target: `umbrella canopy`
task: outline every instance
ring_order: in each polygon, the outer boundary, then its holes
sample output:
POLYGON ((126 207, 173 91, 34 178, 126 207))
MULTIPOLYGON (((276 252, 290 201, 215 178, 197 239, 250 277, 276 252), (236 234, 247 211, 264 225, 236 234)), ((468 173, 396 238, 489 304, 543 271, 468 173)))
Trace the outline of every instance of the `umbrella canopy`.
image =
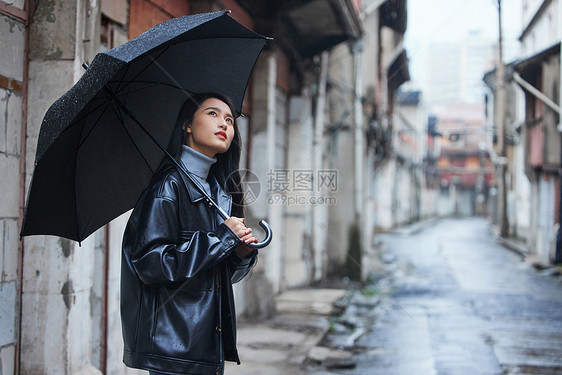
POLYGON ((234 20, 224 11, 182 17, 163 22, 123 45, 97 55, 81 79, 49 108, 43 119, 38 140, 34 174, 29 192, 21 235, 48 234, 81 241, 100 227, 133 207, 165 154, 155 141, 162 145, 168 145, 179 109, 190 93, 215 92, 231 98, 239 114, 248 81, 256 61, 268 38, 249 30, 234 20))

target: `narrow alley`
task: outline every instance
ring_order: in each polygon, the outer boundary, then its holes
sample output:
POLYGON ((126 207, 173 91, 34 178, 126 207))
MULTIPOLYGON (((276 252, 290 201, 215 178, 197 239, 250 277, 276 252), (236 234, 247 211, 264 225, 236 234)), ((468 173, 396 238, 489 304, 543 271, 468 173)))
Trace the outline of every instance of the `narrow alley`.
POLYGON ((441 219, 414 233, 376 235, 383 245, 383 257, 389 277, 372 286, 380 295, 380 302, 372 313, 373 326, 355 344, 354 368, 345 370, 312 369, 307 373, 316 375, 339 374, 432 375, 491 374, 562 374, 562 284, 556 268, 537 270, 519 255, 498 243, 487 222, 484 218, 441 219))

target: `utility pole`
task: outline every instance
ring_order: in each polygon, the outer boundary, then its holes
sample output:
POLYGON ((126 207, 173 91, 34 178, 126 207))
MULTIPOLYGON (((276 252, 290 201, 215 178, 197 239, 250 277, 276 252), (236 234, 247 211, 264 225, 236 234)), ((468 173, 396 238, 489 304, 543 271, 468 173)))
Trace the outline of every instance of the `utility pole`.
POLYGON ((506 210, 507 201, 506 197, 507 193, 506 180, 506 171, 507 163, 505 141, 506 105, 506 94, 505 71, 503 60, 502 25, 502 15, 501 0, 498 0, 498 59, 496 71, 496 79, 497 83, 496 96, 496 109, 495 113, 497 129, 497 141, 499 157, 499 169, 498 198, 498 215, 499 233, 502 238, 508 236, 508 224, 506 210))
POLYGON ((354 62, 354 86, 353 109, 353 123, 354 145, 354 208, 355 220, 359 223, 363 222, 364 205, 363 176, 364 172, 363 165, 363 157, 364 153, 363 146, 363 121, 362 96, 362 62, 363 40, 361 39, 354 43, 352 47, 352 51, 354 62))
MULTIPOLYGON (((558 211, 558 228, 556 240, 556 245, 554 257, 554 263, 558 264, 562 263, 562 114, 559 114, 559 123, 557 127, 560 134, 560 149, 559 174, 559 183, 558 188, 559 192, 558 211)), ((560 5, 558 8, 558 32, 559 38, 562 38, 562 33, 561 29, 562 21, 562 8, 560 5)), ((562 75, 559 75, 559 93, 562 92, 562 75)), ((558 105, 562 106, 562 100, 559 99, 558 105)), ((560 64, 560 73, 562 73, 562 61, 560 64)))

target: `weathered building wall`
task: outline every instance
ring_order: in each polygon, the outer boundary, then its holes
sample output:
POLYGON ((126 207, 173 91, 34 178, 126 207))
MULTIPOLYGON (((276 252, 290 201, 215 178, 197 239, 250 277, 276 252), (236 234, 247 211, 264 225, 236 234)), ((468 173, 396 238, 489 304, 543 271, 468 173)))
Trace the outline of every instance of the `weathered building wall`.
POLYGON ((0 202, 0 303, 1 307, 0 312, 0 374, 15 374, 16 362, 16 352, 19 330, 19 294, 21 287, 18 278, 18 263, 20 251, 19 232, 20 207, 22 195, 20 188, 20 164, 22 160, 22 115, 24 102, 23 95, 24 86, 25 20, 19 19, 16 15, 24 15, 24 0, 13 2, 12 12, 0 13, 0 94, 0 177, 0 191, 2 195, 0 202))
MULTIPOLYGON (((107 300, 107 325, 106 330, 107 334, 106 341, 107 349, 106 354, 106 368, 105 375, 126 375, 145 374, 147 372, 126 367, 123 363, 123 341, 121 329, 120 300, 121 251, 122 238, 130 213, 128 212, 115 219, 109 224, 107 240, 109 244, 108 250, 109 258, 107 262, 108 266, 108 272, 106 296, 107 300)), ((99 268, 95 269, 101 273, 99 268)))
POLYGON ((525 0, 525 4, 523 4, 522 23, 524 32, 520 38, 522 49, 522 56, 525 57, 551 46, 555 41, 559 40, 558 10, 559 0, 548 1, 540 0, 525 0), (526 27, 530 25, 533 19, 533 24, 529 29, 525 31, 526 27), (534 16, 540 11, 538 18, 534 16), (542 10, 539 9, 546 5, 542 10))
POLYGON ((353 56, 352 56, 349 44, 341 44, 330 50, 328 68, 328 86, 325 124, 327 129, 325 149, 317 151, 326 153, 328 166, 337 172, 340 183, 337 190, 331 195, 336 198, 337 203, 328 207, 328 226, 329 240, 327 244, 328 274, 337 275, 345 274, 344 266, 346 262, 350 229, 355 219, 354 192, 355 183, 354 146, 353 130, 354 110, 353 80, 354 74, 353 56))
MULTIPOLYGON (((395 208, 397 217, 396 224, 410 223, 419 220, 422 215, 422 203, 425 196, 425 182, 423 166, 423 159, 426 153, 427 125, 427 117, 421 101, 421 92, 406 90, 397 95, 394 109, 393 130, 393 149, 402 162, 397 165, 401 174, 395 182, 395 208)), ((425 215, 432 216, 431 212, 426 210, 425 215)))
MULTIPOLYGON (((543 158, 545 167, 556 170, 560 164, 560 134, 557 128, 559 121, 559 115, 546 105, 544 111, 544 137, 543 158)), ((552 57, 543 64, 542 86, 544 94, 548 97, 556 99, 560 97, 559 93, 560 89, 560 56, 558 55, 552 57)))
POLYGON ((375 208, 373 224, 375 229, 385 231, 390 230, 394 227, 395 223, 393 214, 395 210, 394 199, 394 187, 395 175, 397 172, 396 159, 391 159, 379 164, 376 171, 376 178, 373 178, 373 190, 375 198, 375 208))
MULTIPOLYGON (((523 166, 514 166, 515 180, 525 182, 526 177, 530 183, 530 188, 524 183, 525 189, 518 189, 520 193, 530 197, 528 206, 517 205, 511 210, 517 212, 517 220, 523 224, 514 227, 514 235, 526 237, 527 247, 531 256, 535 257, 537 261, 548 264, 552 260, 556 243, 556 224, 558 220, 558 188, 560 157, 560 134, 557 128, 560 121, 558 115, 532 93, 525 91, 525 103, 519 106, 525 110, 525 122, 522 127, 520 142, 515 153, 524 164, 524 175, 521 174, 523 166), (527 210, 526 217, 520 210, 527 210)), ((560 53, 557 45, 560 41, 560 1, 525 1, 523 5, 523 32, 521 36, 522 55, 527 59, 516 65, 516 69, 526 81, 530 83, 553 101, 560 102, 560 53)))
MULTIPOLYGON (((284 278, 286 287, 290 288, 309 284, 314 278, 313 272, 314 268, 314 251, 312 237, 312 232, 314 224, 312 219, 313 207, 309 202, 310 197, 314 196, 316 190, 313 185, 305 184, 302 190, 288 192, 287 197, 294 200, 303 198, 306 204, 296 204, 287 207, 286 220, 286 230, 293 235, 286 237, 286 245, 284 251, 284 278)), ((308 176, 313 169, 313 140, 314 134, 313 130, 312 105, 308 87, 307 85, 300 96, 294 96, 290 98, 289 113, 288 142, 288 153, 287 170, 301 172, 308 176)), ((316 183, 316 178, 312 175, 312 182, 316 183)))
MULTIPOLYGON (((48 236, 33 236, 24 238, 23 262, 21 344, 21 374, 41 374, 100 373, 91 363, 92 326, 83 322, 89 322, 92 314, 90 302, 94 268, 94 237, 85 240, 80 247, 72 241, 48 236)), ((51 2, 39 2, 34 10, 30 31, 27 127, 26 186, 29 186, 35 156, 37 140, 42 118, 48 107, 73 84, 82 73, 81 63, 92 59, 99 47, 99 3, 95 1, 72 1, 59 0, 51 2)))
POLYGON ((258 238, 263 234, 256 224, 261 219, 265 219, 273 229, 275 239, 267 248, 260 252, 259 261, 252 271, 250 277, 236 285, 237 302, 241 302, 237 307, 238 311, 247 315, 258 316, 267 316, 273 314, 273 300, 267 297, 275 294, 281 289, 282 273, 281 251, 283 244, 283 220, 280 209, 283 205, 271 204, 268 200, 272 194, 282 194, 278 190, 275 183, 268 184, 269 175, 272 171, 285 168, 284 159, 278 155, 283 152, 278 143, 283 142, 284 136, 279 134, 283 131, 283 124, 278 122, 277 115, 284 120, 284 107, 279 105, 279 98, 282 94, 277 87, 277 56, 275 51, 263 51, 254 69, 252 95, 251 132, 252 142, 249 158, 250 169, 259 179, 261 187, 260 193, 256 200, 245 208, 249 226, 254 227, 258 238))
MULTIPOLYGON (((349 224, 354 221, 353 182, 355 172, 368 174, 373 164, 363 163, 364 169, 358 172, 352 169, 354 143, 352 130, 354 115, 361 116, 354 108, 353 77, 353 57, 346 43, 329 52, 330 100, 318 96, 318 57, 305 73, 306 82, 295 85, 290 58, 277 47, 266 50, 257 64, 247 102, 253 103, 244 122, 248 127, 248 150, 243 159, 261 181, 261 193, 256 202, 248 206, 248 219, 259 239, 263 235, 257 224, 259 219, 266 218, 276 233, 274 242, 260 253, 260 258, 250 277, 235 286, 238 313, 250 315, 270 315, 273 311, 273 296, 279 291, 316 281, 326 274, 327 257, 331 257, 332 270, 339 273, 347 255, 349 224), (283 177, 276 172, 317 172, 324 169, 337 170, 337 184, 319 190, 318 184, 312 185, 312 192, 292 178, 287 190, 279 184, 283 177), (314 204, 307 199, 315 195, 323 199, 337 198, 314 204), (305 198, 305 203, 288 204, 291 198, 305 198)), ((106 373, 111 374, 145 373, 125 368, 122 362, 122 344, 119 309, 119 280, 122 234, 127 218, 126 214, 79 244, 67 240, 48 236, 26 237, 23 242, 23 261, 21 355, 21 373, 34 374, 106 373)), ((29 187, 41 121, 48 107, 83 74, 81 63, 90 61, 100 49, 115 47, 159 21, 190 12, 216 10, 219 1, 142 1, 56 0, 49 2, 38 2, 30 32, 29 84, 25 164, 25 186, 29 187)), ((0 116, 0 172, 6 177, 0 183, 7 194, 0 201, 0 237, 2 241, 2 274, 0 294, 2 306, 11 306, 0 317, 0 348, 2 373, 13 373, 17 337, 18 289, 17 279, 20 170, 22 99, 24 27, 0 17, 0 26, 9 30, 8 53, 0 49, 0 59, 14 59, 13 63, 0 61, 0 109, 6 116, 0 116), (2 75, 12 80, 5 84, 2 75)), ((378 39, 374 30, 364 53, 363 72, 367 78, 362 93, 374 101, 377 88, 378 39)), ((378 31, 378 12, 373 12, 370 20, 378 31)), ((14 4, 24 8, 22 0, 14 4)), ((366 124, 362 116, 358 123, 366 124)), ((370 224, 365 232, 368 238, 370 224)))
POLYGON ((374 245, 373 235, 376 224, 377 198, 376 193, 374 189, 376 177, 375 169, 379 160, 378 147, 378 140, 374 139, 373 135, 373 131, 377 125, 377 94, 379 91, 379 74, 373 68, 379 66, 379 41, 374 30, 380 30, 380 15, 379 8, 374 9, 370 8, 368 4, 363 4, 363 24, 365 30, 369 30, 372 32, 366 32, 363 38, 362 65, 363 127, 365 136, 365 155, 363 184, 364 198, 365 196, 363 242, 365 245, 365 253, 372 261, 377 262, 377 257, 366 254, 374 254, 374 245))

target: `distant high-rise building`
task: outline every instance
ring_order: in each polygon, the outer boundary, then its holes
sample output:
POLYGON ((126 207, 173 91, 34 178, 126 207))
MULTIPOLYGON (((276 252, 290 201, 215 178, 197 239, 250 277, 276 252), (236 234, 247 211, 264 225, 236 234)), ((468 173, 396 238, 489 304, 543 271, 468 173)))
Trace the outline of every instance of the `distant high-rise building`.
POLYGON ((431 104, 439 104, 451 102, 462 102, 473 103, 484 102, 485 86, 482 79, 485 72, 493 69, 496 56, 494 40, 480 36, 476 33, 472 33, 463 40, 457 43, 444 43, 431 45, 427 51, 427 55, 425 91, 427 102, 431 104))

